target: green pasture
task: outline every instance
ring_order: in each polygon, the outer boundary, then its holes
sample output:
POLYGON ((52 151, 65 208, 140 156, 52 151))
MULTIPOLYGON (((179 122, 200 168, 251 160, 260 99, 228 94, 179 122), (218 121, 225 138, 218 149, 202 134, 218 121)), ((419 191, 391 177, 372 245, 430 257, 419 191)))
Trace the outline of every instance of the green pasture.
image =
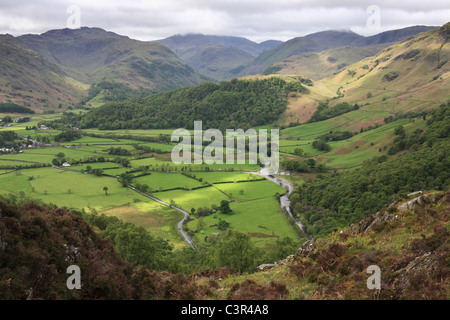
POLYGON ((259 175, 242 172, 196 172, 191 174, 197 178, 202 180, 211 184, 215 183, 230 182, 246 181, 254 179, 254 178, 258 179, 262 178, 259 175))
POLYGON ((167 240, 177 248, 187 246, 177 229, 178 222, 183 218, 183 214, 173 209, 150 200, 145 202, 143 201, 127 205, 123 205, 110 209, 102 211, 101 213, 111 216, 115 216, 124 221, 138 225, 143 227, 155 236, 160 237, 167 240))
POLYGON ((229 228, 234 229, 247 234, 251 237, 252 241, 259 246, 263 247, 268 244, 274 243, 278 238, 287 236, 298 240, 298 236, 292 226, 282 212, 276 199, 266 199, 259 199, 243 202, 233 202, 229 205, 233 212, 226 215, 218 212, 205 217, 188 222, 188 226, 189 230, 193 230, 197 228, 199 224, 199 219, 203 220, 204 228, 202 234, 199 229, 194 237, 194 241, 199 244, 202 243, 206 244, 205 236, 209 236, 215 233, 224 232, 220 230, 217 225, 221 218, 230 224, 229 228))
POLYGON ((133 184, 147 184, 153 190, 163 190, 177 188, 184 188, 189 189, 202 186, 202 183, 192 178, 186 176, 180 173, 156 172, 149 172, 149 174, 144 176, 133 179, 133 184))
POLYGON ((222 193, 222 192, 211 186, 199 189, 186 191, 187 190, 175 190, 159 192, 155 192, 153 195, 158 198, 168 203, 172 200, 175 201, 175 205, 189 212, 191 211, 191 208, 208 207, 210 208, 213 204, 219 206, 222 200, 229 200, 228 196, 222 193))
POLYGON ((40 168, 36 169, 27 169, 21 170, 19 174, 16 172, 3 175, 0 176, 0 193, 4 194, 8 194, 12 193, 18 196, 22 190, 27 198, 41 200, 45 203, 52 203, 58 206, 64 206, 76 208, 93 208, 97 210, 104 210, 109 208, 141 201, 147 202, 153 201, 127 188, 124 188, 117 180, 106 177, 98 177, 91 175, 74 172, 64 171, 52 168, 40 168), (108 188, 108 195, 105 196, 104 187, 108 188))
POLYGON ((214 187, 226 194, 234 201, 240 202, 254 199, 271 198, 275 199, 275 194, 278 193, 282 194, 286 190, 274 183, 267 180, 260 181, 255 181, 245 182, 231 183, 215 184, 214 187))

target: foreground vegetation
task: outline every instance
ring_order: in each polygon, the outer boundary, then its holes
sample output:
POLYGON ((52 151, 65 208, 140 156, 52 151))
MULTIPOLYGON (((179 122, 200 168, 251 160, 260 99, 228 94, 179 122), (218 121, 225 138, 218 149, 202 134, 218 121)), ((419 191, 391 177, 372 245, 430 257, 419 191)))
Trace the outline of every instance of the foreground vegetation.
MULTIPOLYGON (((199 255, 188 249, 171 256, 169 244, 154 237, 141 228, 113 218, 76 212, 72 213, 63 208, 7 198, 0 198, 0 251, 0 299, 244 299, 248 300, 279 299, 448 299, 449 270, 448 266, 450 193, 434 192, 418 194, 422 201, 409 209, 399 209, 414 196, 403 196, 394 205, 352 226, 318 241, 302 245, 297 253, 282 260, 270 270, 251 274, 240 273, 256 254, 246 235, 233 231, 228 231, 218 244, 214 255, 204 256, 204 263, 213 256, 218 264, 234 265, 237 269, 217 268, 187 275, 151 270, 140 266, 148 264, 157 270, 170 260, 172 266, 183 266, 191 259, 198 259, 199 255), (367 267, 374 264, 381 268, 381 290, 375 291, 366 288, 367 267), (82 290, 68 290, 66 268, 74 263, 80 267, 82 290), (96 231, 86 224, 85 219, 95 226, 96 231), (119 256, 132 262, 124 262, 119 256), (47 281, 35 281, 43 278, 47 281)), ((297 245, 283 240, 279 245, 279 256, 291 253, 297 245)))

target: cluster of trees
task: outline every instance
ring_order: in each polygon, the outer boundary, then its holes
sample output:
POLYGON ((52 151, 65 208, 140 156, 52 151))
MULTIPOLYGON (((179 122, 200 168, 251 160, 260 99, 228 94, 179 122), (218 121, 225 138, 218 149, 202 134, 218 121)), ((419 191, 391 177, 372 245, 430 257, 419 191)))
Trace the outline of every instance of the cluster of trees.
POLYGON ((204 206, 205 207, 200 207, 196 209, 195 208, 191 208, 191 214, 201 219, 203 217, 208 216, 217 211, 218 207, 215 205, 214 204, 211 208, 204 206))
POLYGON ((55 136, 54 138, 56 142, 67 142, 79 139, 81 138, 81 135, 79 131, 75 130, 66 130, 55 136))
MULTIPOLYGON (((432 118, 428 120, 426 129, 422 132, 417 132, 408 137, 404 134, 408 146, 418 146, 410 149, 410 152, 399 157, 389 159, 385 156, 375 158, 366 162, 359 168, 349 171, 336 172, 328 176, 323 176, 317 180, 306 182, 301 186, 296 187, 290 198, 293 211, 301 220, 304 224, 308 233, 317 236, 321 236, 331 232, 335 228, 344 227, 380 210, 384 206, 403 194, 419 190, 446 190, 450 185, 450 173, 448 169, 450 165, 449 143, 450 125, 450 103, 443 105, 432 113, 432 118)), ((403 136, 401 128, 396 128, 396 133, 401 137, 403 136)))
POLYGON ((92 174, 98 176, 102 176, 103 174, 103 169, 99 168, 92 168, 91 166, 87 166, 85 171, 89 174, 92 174))
POLYGON ((302 148, 297 148, 294 150, 294 154, 301 157, 303 156, 307 156, 307 155, 302 148))
POLYGON ((120 147, 114 148, 116 147, 112 147, 108 149, 108 154, 111 155, 127 156, 131 156, 131 155, 130 151, 125 148, 120 147))
POLYGON ((301 172, 305 173, 306 172, 310 172, 315 169, 315 170, 319 172, 323 172, 326 170, 326 166, 323 164, 317 164, 317 162, 313 159, 311 158, 303 161, 299 161, 287 159, 283 159, 280 163, 283 168, 289 171, 301 172))
POLYGON ((153 190, 149 185, 145 184, 143 184, 137 183, 134 187, 138 190, 144 193, 152 193, 153 191, 153 190))
POLYGON ((108 103, 83 115, 77 115, 69 113, 60 121, 82 128, 90 128, 95 127, 112 130, 119 129, 183 128, 192 129, 195 120, 203 120, 203 128, 216 128, 221 129, 241 127, 245 129, 249 127, 266 124, 275 121, 286 108, 287 102, 286 96, 291 90, 301 91, 303 87, 300 82, 287 82, 279 78, 274 78, 259 80, 233 80, 218 84, 206 82, 194 87, 187 87, 142 98, 108 103))
POLYGON ((306 85, 308 86, 312 86, 314 85, 312 80, 307 78, 304 78, 300 76, 298 78, 301 83, 306 85))
POLYGON ((414 151, 419 149, 421 145, 425 144, 428 146, 432 146, 434 142, 440 139, 448 138, 450 133, 450 110, 449 103, 443 105, 432 113, 432 118, 428 119, 427 122, 428 129, 425 133, 420 128, 411 133, 413 134, 407 135, 402 125, 394 129, 394 133, 396 137, 393 142, 393 144, 388 151, 388 155, 393 155, 403 150, 412 150, 414 151))
POLYGON ((355 133, 351 131, 329 131, 331 132, 322 135, 317 138, 326 142, 331 141, 339 141, 349 139, 355 135, 355 133))
POLYGON ((324 140, 320 139, 318 140, 314 140, 312 143, 312 147, 321 151, 323 151, 327 152, 331 150, 331 149, 330 145, 325 142, 324 140))
POLYGON ((122 101, 128 99, 135 98, 144 97, 155 92, 149 89, 141 88, 138 90, 134 90, 130 88, 130 87, 123 83, 118 83, 111 81, 100 81, 102 82, 92 84, 88 91, 88 97, 84 101, 85 103, 96 96, 101 93, 103 94, 102 101, 122 101))
POLYGON ((420 117, 426 120, 426 117, 431 114, 431 110, 424 110, 422 111, 412 111, 405 113, 398 113, 394 115, 395 116, 389 115, 390 116, 384 118, 384 122, 387 124, 401 119, 407 119, 420 118, 420 117))
POLYGON ((2 118, 0 123, 6 124, 14 122, 13 121, 13 120, 11 116, 6 116, 2 118))
POLYGON ((346 113, 360 109, 358 104, 353 105, 353 106, 345 102, 340 103, 331 107, 328 106, 328 102, 324 103, 320 102, 316 110, 312 116, 307 122, 308 123, 318 122, 332 118, 340 115, 346 113))
POLYGON ((13 131, 4 131, 0 132, 0 148, 11 148, 17 145, 16 140, 19 139, 18 135, 13 131))
POLYGON ((18 118, 17 119, 17 123, 25 123, 31 121, 31 118, 29 117, 20 117, 18 118))
POLYGON ((191 214, 192 214, 200 218, 203 217, 210 215, 215 212, 219 211, 223 214, 229 214, 233 213, 229 205, 229 201, 223 200, 222 200, 219 206, 213 204, 211 208, 205 207, 200 207, 196 209, 194 208, 191 209, 191 214))
POLYGON ((26 107, 12 103, 9 102, 5 103, 0 103, 0 113, 10 113, 29 114, 33 114, 36 112, 35 111, 26 107))
POLYGON ((132 144, 135 149, 140 151, 140 154, 153 153, 162 154, 167 152, 162 151, 164 150, 148 147, 150 146, 140 145, 136 143, 132 144))
POLYGON ((125 187, 131 183, 134 177, 134 175, 130 173, 123 173, 119 175, 119 181, 123 184, 121 185, 125 187))
POLYGON ((118 158, 113 159, 113 163, 114 162, 122 166, 123 167, 130 167, 130 161, 129 159, 117 157, 118 158))
POLYGON ((116 217, 101 215, 94 213, 90 213, 82 212, 80 216, 92 226, 98 228, 100 235, 110 240, 114 246, 116 251, 123 260, 130 262, 134 262, 152 269, 159 270, 164 270, 168 268, 168 259, 164 259, 170 253, 173 248, 167 241, 160 238, 155 237, 148 232, 144 228, 131 223, 124 222, 116 217))

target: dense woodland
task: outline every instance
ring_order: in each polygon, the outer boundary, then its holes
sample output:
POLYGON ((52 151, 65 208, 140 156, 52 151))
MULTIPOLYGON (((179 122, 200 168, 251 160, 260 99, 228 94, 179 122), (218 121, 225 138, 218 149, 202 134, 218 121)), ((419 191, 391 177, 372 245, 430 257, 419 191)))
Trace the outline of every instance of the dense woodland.
POLYGON ((83 115, 66 114, 61 122, 81 128, 88 128, 97 127, 101 130, 132 129, 174 128, 181 128, 192 129, 196 120, 203 120, 203 128, 217 128, 223 130, 229 128, 247 128, 274 122, 286 108, 287 102, 286 96, 290 92, 306 92, 300 81, 287 82, 279 78, 274 78, 259 80, 234 80, 217 84, 206 82, 194 87, 188 87, 168 92, 151 95, 145 98, 108 103, 83 115))
POLYGON ((33 114, 36 112, 35 111, 29 108, 13 103, 8 102, 6 103, 0 103, 0 113, 10 113, 29 114, 33 114))
MULTIPOLYGON (((446 190, 450 185, 450 158, 449 154, 450 146, 449 140, 450 130, 450 102, 432 112, 431 118, 427 119, 427 128, 422 131, 418 130, 408 135, 400 128, 394 128, 396 135, 392 149, 410 151, 398 157, 389 158, 383 156, 364 162, 361 167, 351 170, 336 172, 329 175, 320 176, 317 180, 306 182, 302 186, 298 186, 290 197, 293 210, 305 224, 307 232, 316 236, 322 236, 331 232, 336 228, 344 227, 380 210, 382 206, 393 201, 397 197, 410 192, 420 190, 446 190)), ((397 153, 392 150, 391 154, 397 153)))
POLYGON ((358 104, 353 105, 353 106, 345 102, 340 103, 331 107, 326 103, 320 102, 317 109, 311 117, 306 123, 311 123, 326 120, 340 115, 349 112, 360 109, 358 104))
POLYGON ((141 98, 156 92, 153 90, 141 88, 138 90, 134 90, 125 84, 111 81, 101 81, 91 85, 88 91, 88 95, 79 102, 80 106, 85 106, 88 101, 98 96, 98 95, 102 95, 101 99, 103 102, 116 101, 121 101, 134 98, 141 98))

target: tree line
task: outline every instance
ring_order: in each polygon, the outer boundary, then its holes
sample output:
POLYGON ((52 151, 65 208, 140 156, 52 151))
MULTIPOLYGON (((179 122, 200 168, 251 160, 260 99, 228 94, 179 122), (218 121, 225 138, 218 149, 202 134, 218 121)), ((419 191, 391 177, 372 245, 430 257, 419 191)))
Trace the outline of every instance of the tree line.
POLYGON ((280 78, 274 77, 269 79, 257 80, 233 80, 217 84, 209 82, 205 82, 195 87, 187 87, 167 92, 152 95, 142 98, 107 103, 83 115, 79 114, 67 113, 60 122, 81 128, 97 128, 105 130, 130 129, 178 128, 193 129, 194 121, 199 120, 203 121, 203 128, 216 128, 220 129, 233 128, 247 128, 274 122, 287 107, 287 94, 292 91, 301 92, 304 88, 300 81, 287 82, 280 78))

